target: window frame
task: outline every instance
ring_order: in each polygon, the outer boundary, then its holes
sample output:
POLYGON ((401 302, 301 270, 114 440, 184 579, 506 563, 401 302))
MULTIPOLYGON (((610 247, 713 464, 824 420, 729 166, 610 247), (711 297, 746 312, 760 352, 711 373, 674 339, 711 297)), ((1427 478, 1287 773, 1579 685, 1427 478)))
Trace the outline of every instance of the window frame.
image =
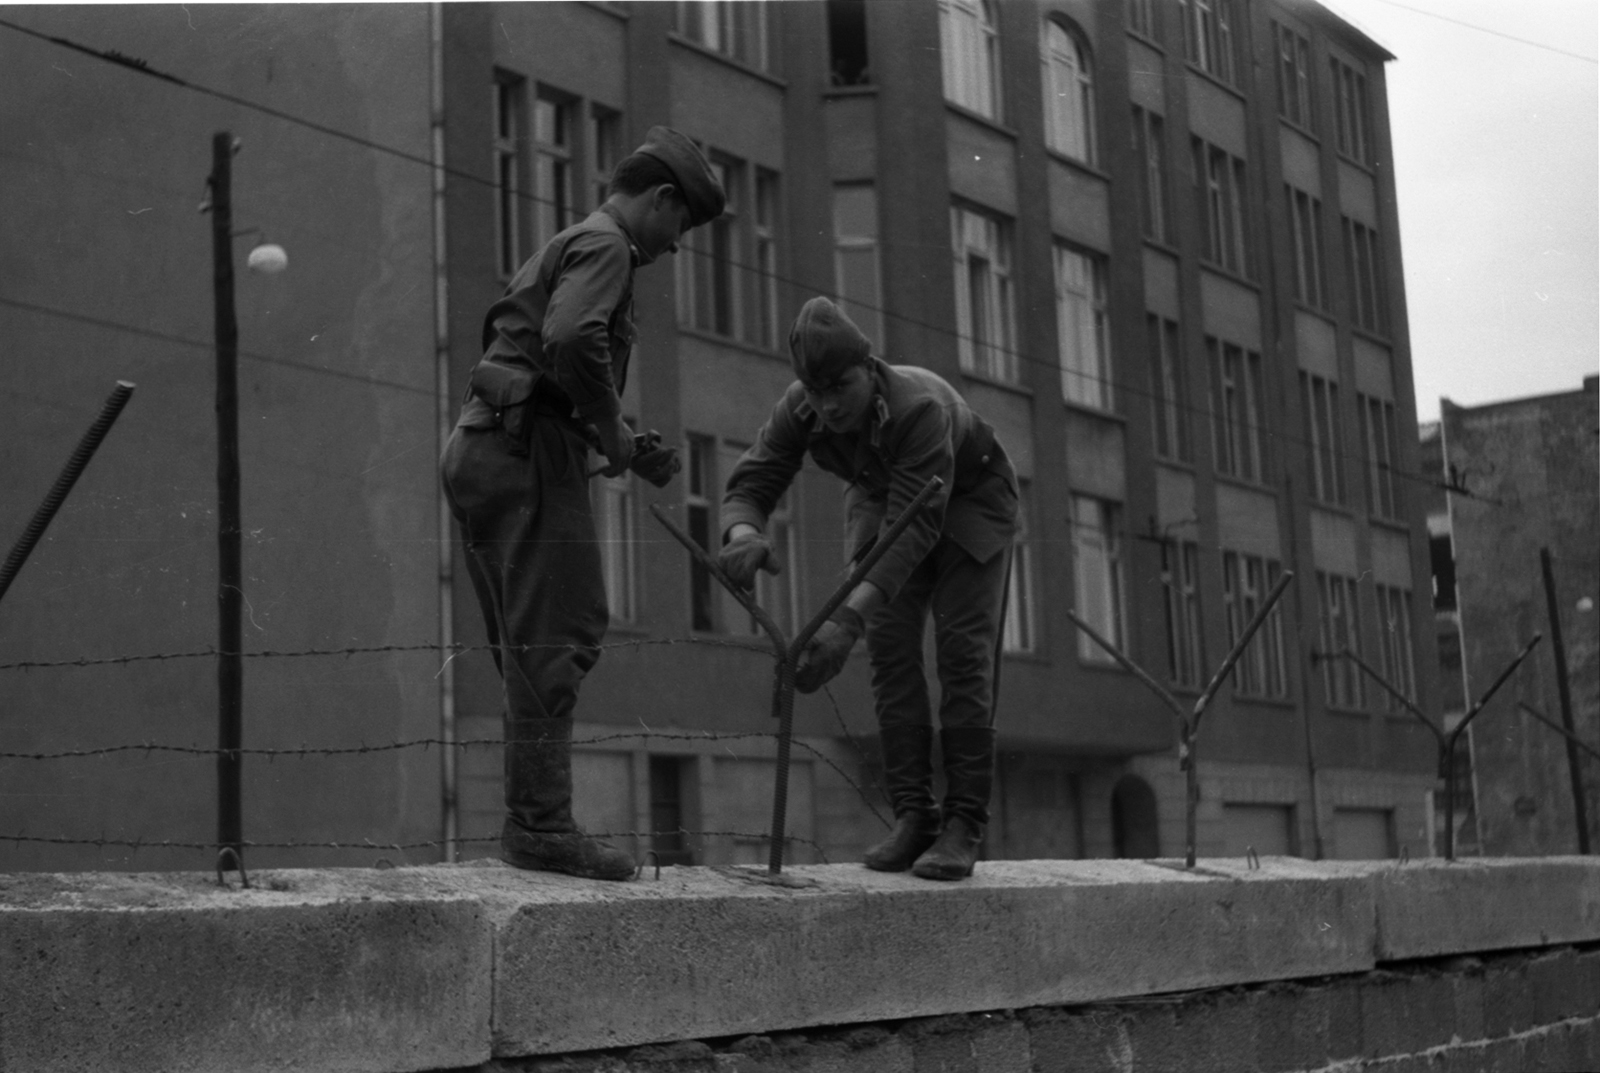
POLYGON ((1199 547, 1197 542, 1165 538, 1160 541, 1161 556, 1160 575, 1163 591, 1163 603, 1168 662, 1167 669, 1168 679, 1175 687, 1197 689, 1203 686, 1206 669, 1203 620, 1199 582, 1199 547))
POLYGON ((1093 167, 1098 163, 1092 55, 1086 40, 1077 27, 1058 17, 1048 17, 1042 20, 1040 50, 1044 104, 1044 128, 1046 147, 1053 151, 1093 167), (1061 83, 1067 82, 1064 92, 1061 83))
MULTIPOLYGON (((1120 650, 1127 653, 1127 614, 1122 542, 1118 539, 1119 503, 1091 495, 1072 493, 1069 499, 1074 595, 1077 614, 1120 650), (1104 572, 1091 571, 1090 566, 1104 565, 1104 572), (1090 600, 1091 595, 1104 598, 1100 605, 1090 600), (1088 587, 1093 580, 1099 592, 1093 594, 1088 587), (1097 620, 1096 611, 1104 613, 1097 620)), ((1080 662, 1092 665, 1120 666, 1113 657, 1084 631, 1078 628, 1077 656, 1080 662)))
POLYGON ((1315 574, 1318 597, 1319 644, 1324 657, 1321 661, 1325 704, 1332 709, 1359 711, 1366 708, 1365 682, 1361 672, 1354 662, 1340 655, 1346 648, 1359 658, 1361 654, 1359 586, 1356 579, 1328 571, 1317 570, 1315 574))
POLYGON ((1063 401, 1103 412, 1115 412, 1114 367, 1111 353, 1106 259, 1092 252, 1056 240, 1051 249, 1056 291, 1057 359, 1063 401), (1081 273, 1068 270, 1073 266, 1082 267, 1081 273))
POLYGON ((574 182, 576 147, 574 143, 574 114, 577 102, 569 95, 540 84, 536 88, 530 112, 529 139, 533 149, 532 160, 534 215, 534 250, 542 249, 554 236, 576 221, 574 182), (547 114, 552 118, 553 137, 546 137, 544 119, 547 114))
POLYGON ((1165 244, 1171 242, 1170 209, 1170 194, 1167 176, 1164 116, 1135 104, 1132 108, 1133 116, 1132 131, 1135 153, 1139 163, 1141 206, 1141 221, 1145 238, 1165 244))
POLYGON ((1009 384, 1020 384, 1020 358, 1016 350, 1015 292, 1011 274, 1011 243, 1010 222, 987 212, 956 203, 951 206, 951 234, 954 263, 958 359, 962 372, 1009 384), (981 279, 974 279, 974 260, 982 263, 981 279), (981 233, 982 242, 968 242, 973 235, 981 233))
POLYGON ((1017 528, 1011 550, 1012 557, 1008 575, 1005 618, 1002 623, 1002 653, 1007 654, 1032 654, 1038 650, 1037 619, 1034 603, 1034 561, 1030 520, 1032 500, 1030 482, 1019 477, 1017 528))
MULTIPOLYGON (((1289 684, 1284 652, 1282 604, 1280 600, 1244 651, 1232 672, 1233 692, 1242 699, 1283 700, 1289 697, 1289 684)), ((1222 559, 1224 614, 1230 650, 1241 635, 1282 573, 1279 560, 1225 548, 1221 552, 1222 559)))
POLYGON ((1337 381, 1302 370, 1299 375, 1306 437, 1308 490, 1311 498, 1325 505, 1343 507, 1347 502, 1347 489, 1343 465, 1344 451, 1337 381))
POLYGON ((522 191, 527 180, 527 79, 504 69, 495 69, 491 87, 491 106, 492 156, 495 268, 498 279, 508 280, 519 270, 529 254, 526 245, 527 222, 522 205, 522 191))
POLYGON ((876 351, 881 353, 886 344, 883 315, 883 288, 877 186, 871 183, 838 183, 833 186, 834 266, 835 294, 842 308, 872 342, 876 351), (868 235, 847 233, 840 203, 841 194, 855 194, 865 190, 870 198, 872 233, 868 235), (870 302, 850 296, 847 281, 858 277, 846 268, 847 261, 864 254, 870 258, 871 283, 873 291, 870 302))
POLYGON ((1259 484, 1265 483, 1261 417, 1262 409, 1261 359, 1258 353, 1214 336, 1206 336, 1206 346, 1212 389, 1212 412, 1215 456, 1214 463, 1217 472, 1233 478, 1259 484))
POLYGON ((637 550, 637 514, 638 488, 632 472, 626 472, 616 477, 599 476, 590 482, 591 510, 594 518, 597 541, 600 546, 602 573, 611 623, 630 625, 638 622, 640 580, 637 550))
POLYGON ((1153 312, 1146 312, 1146 347, 1150 362, 1153 440, 1152 447, 1157 458, 1188 464, 1193 461, 1184 366, 1181 349, 1181 333, 1177 322, 1153 312))
POLYGON ((998 123, 1003 121, 1002 88, 998 31, 998 5, 992 0, 938 0, 944 100, 998 123))

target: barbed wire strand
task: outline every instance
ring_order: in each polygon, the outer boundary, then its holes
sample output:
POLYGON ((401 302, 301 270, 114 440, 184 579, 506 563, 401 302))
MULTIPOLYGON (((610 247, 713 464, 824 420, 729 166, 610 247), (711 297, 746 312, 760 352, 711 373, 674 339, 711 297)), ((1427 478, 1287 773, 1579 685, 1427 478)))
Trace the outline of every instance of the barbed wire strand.
MULTIPOLYGON (((431 159, 368 139, 250 100, 207 87, 150 67, 146 61, 111 50, 100 50, 65 37, 32 29, 1 18, 0 27, 60 46, 140 74, 378 152, 444 172, 449 176, 496 189, 497 179, 438 164, 431 159)), ((950 328, 866 303, 852 303, 915 327, 992 349, 1025 363, 1060 371, 1059 361, 1042 359, 1014 348, 996 346, 950 328)), ((1164 394, 1106 376, 1071 371, 1083 381, 1102 384, 1114 391, 1143 397, 1155 402, 1168 402, 1164 394)), ((1309 438, 1299 437, 1258 423, 1240 422, 1239 427, 1317 452, 1321 446, 1309 438)), ((1395 477, 1471 497, 1475 495, 1467 488, 1392 466, 1387 471, 1395 477)), ((798 287, 813 289, 809 284, 763 267, 729 259, 730 268, 798 287)), ((1212 408, 1170 399, 1175 407, 1213 423, 1217 419, 1212 408)), ((1373 460, 1348 451, 1335 451, 1332 455, 1366 468, 1373 460)), ((556 206, 555 200, 519 190, 513 196, 530 203, 556 206)), ((712 254, 689 245, 682 248, 691 255, 711 258, 712 254)), ((1267 399, 1257 402, 1265 410, 1267 399)))

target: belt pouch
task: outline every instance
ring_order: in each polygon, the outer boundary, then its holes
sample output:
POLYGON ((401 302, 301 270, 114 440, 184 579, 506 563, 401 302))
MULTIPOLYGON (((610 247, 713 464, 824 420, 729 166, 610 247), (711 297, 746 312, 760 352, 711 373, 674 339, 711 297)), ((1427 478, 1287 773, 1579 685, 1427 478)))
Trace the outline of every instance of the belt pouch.
POLYGON ((469 381, 469 391, 492 408, 496 427, 508 452, 517 456, 528 456, 531 435, 532 397, 542 374, 532 369, 484 360, 475 365, 469 381))

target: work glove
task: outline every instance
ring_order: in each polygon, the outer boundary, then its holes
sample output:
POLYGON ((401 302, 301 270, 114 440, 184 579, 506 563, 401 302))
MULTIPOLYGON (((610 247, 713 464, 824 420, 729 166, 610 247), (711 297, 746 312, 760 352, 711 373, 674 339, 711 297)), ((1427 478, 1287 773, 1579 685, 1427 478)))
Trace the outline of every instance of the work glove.
POLYGON ((800 657, 795 673, 795 686, 798 692, 805 694, 813 693, 839 674, 842 670, 852 649, 864 632, 864 623, 861 615, 846 605, 841 605, 808 642, 800 657))
POLYGON ((681 470, 682 464, 676 447, 662 446, 660 433, 652 431, 634 436, 634 450, 629 463, 630 468, 642 478, 658 488, 667 486, 672 476, 681 470))
POLYGON ((741 588, 748 589, 752 586, 758 568, 776 576, 781 570, 772 544, 766 536, 758 532, 747 532, 725 545, 719 552, 718 565, 730 581, 741 588))

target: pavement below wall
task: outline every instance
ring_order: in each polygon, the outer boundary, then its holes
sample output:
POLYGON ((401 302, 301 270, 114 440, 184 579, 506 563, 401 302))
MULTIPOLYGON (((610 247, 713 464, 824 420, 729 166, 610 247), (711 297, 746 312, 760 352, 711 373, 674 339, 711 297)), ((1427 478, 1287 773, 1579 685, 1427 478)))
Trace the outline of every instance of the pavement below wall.
POLYGON ((516 871, 494 862, 383 869, 275 870, 251 874, 251 889, 219 886, 215 874, 0 874, 0 1073, 28 1070, 426 1070, 464 1067, 504 1058, 1117 999, 1372 971, 1383 963, 1600 941, 1600 857, 1403 862, 1204 859, 1191 871, 1179 861, 985 861, 971 880, 943 885, 843 864, 789 867, 775 884, 763 869, 669 867, 622 885, 516 871))

